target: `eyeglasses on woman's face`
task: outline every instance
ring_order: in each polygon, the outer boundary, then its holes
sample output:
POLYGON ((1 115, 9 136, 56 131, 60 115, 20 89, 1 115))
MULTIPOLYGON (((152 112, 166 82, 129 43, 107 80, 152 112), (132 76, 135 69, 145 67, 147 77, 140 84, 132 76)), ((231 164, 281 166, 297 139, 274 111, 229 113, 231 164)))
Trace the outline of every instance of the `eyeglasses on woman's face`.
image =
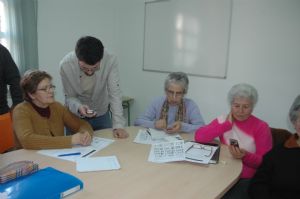
POLYGON ((167 90, 167 94, 169 97, 178 98, 183 96, 184 95, 183 91, 175 92, 177 91, 167 90))
POLYGON ((46 86, 45 86, 41 88, 38 88, 37 91, 41 91, 46 92, 54 91, 56 87, 55 85, 51 84, 46 86))

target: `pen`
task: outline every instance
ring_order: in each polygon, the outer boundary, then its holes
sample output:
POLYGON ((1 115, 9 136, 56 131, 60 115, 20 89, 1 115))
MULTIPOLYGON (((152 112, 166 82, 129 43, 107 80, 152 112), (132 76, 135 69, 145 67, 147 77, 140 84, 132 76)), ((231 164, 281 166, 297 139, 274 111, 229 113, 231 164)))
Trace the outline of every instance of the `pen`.
POLYGON ((190 149, 194 147, 194 144, 192 144, 188 149, 187 148, 185 152, 189 151, 190 149))
POLYGON ((82 156, 83 157, 85 157, 96 151, 97 150, 93 150, 89 152, 82 156))
POLYGON ((81 153, 80 152, 76 152, 74 153, 70 153, 62 154, 58 155, 58 157, 71 156, 77 155, 81 155, 81 153))
POLYGON ((150 137, 151 135, 150 130, 148 129, 146 129, 146 131, 149 135, 150 137))

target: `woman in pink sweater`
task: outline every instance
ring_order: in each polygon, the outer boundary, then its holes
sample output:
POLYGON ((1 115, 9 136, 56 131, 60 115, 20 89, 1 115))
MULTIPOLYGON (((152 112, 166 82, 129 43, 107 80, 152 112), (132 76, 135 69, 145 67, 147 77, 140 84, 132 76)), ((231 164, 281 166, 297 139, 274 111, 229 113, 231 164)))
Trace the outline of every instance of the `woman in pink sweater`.
POLYGON ((231 109, 229 114, 220 116, 207 125, 199 128, 195 134, 195 140, 198 142, 211 142, 214 138, 219 137, 222 143, 228 145, 228 148, 233 157, 242 160, 243 167, 240 179, 234 187, 225 194, 224 198, 248 198, 247 191, 250 179, 252 178, 261 162, 264 154, 272 148, 272 139, 269 127, 267 123, 252 115, 253 110, 258 98, 257 90, 253 86, 246 84, 237 84, 231 88, 228 94, 228 99, 231 109), (237 141, 238 145, 234 145, 230 144, 232 139, 237 141))

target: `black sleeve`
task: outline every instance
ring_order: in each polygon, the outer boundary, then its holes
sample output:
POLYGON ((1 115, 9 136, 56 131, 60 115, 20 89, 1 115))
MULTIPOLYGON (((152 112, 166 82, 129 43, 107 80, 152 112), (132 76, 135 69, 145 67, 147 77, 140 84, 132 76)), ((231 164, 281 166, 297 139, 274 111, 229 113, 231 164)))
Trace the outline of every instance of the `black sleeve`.
POLYGON ((273 158, 275 154, 276 153, 272 150, 266 154, 263 158, 263 162, 257 170, 254 176, 251 180, 248 191, 249 193, 250 198, 255 199, 269 199, 271 198, 270 191, 270 187, 272 178, 272 174, 274 170, 273 167, 273 158))
POLYGON ((4 62, 4 71, 6 83, 9 87, 10 92, 13 104, 13 106, 14 106, 23 101, 22 92, 20 86, 20 74, 18 68, 15 63, 11 55, 8 50, 5 50, 3 51, 4 55, 3 54, 4 62))

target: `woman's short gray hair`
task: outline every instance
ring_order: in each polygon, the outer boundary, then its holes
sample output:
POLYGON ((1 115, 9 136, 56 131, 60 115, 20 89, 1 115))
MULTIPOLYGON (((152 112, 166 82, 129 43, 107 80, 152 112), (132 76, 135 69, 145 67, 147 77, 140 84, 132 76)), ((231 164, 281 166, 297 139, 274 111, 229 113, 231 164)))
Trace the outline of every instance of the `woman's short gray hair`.
POLYGON ((183 89, 184 94, 186 94, 188 90, 189 81, 188 77, 185 73, 181 72, 174 72, 170 73, 167 77, 165 81, 165 91, 167 91, 169 87, 170 84, 173 83, 178 84, 176 85, 181 85, 183 89))
POLYGON ((289 115, 290 121, 294 124, 297 120, 300 115, 300 95, 298 95, 294 101, 289 111, 289 115))
POLYGON ((241 84, 234 85, 230 90, 228 94, 228 101, 231 106, 233 102, 236 97, 249 98, 252 102, 253 107, 254 107, 258 100, 258 93, 256 89, 252 86, 248 84, 244 83, 239 83, 241 84))

